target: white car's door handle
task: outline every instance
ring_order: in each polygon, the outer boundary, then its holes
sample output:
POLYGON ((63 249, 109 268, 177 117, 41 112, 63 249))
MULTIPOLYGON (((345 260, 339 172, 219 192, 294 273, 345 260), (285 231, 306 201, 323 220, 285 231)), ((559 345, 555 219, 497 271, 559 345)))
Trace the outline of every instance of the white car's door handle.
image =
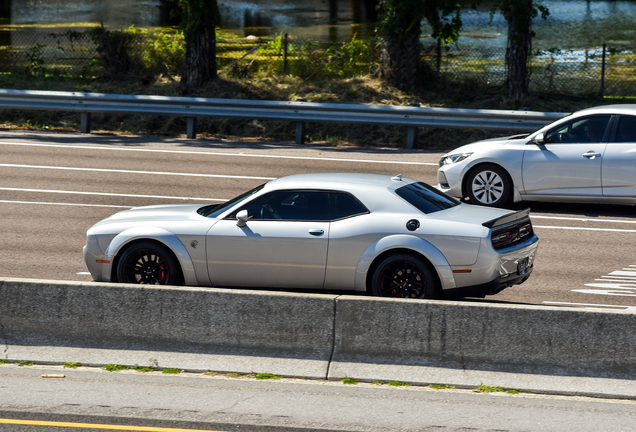
POLYGON ((324 234, 324 230, 320 229, 309 229, 309 234, 310 234, 314 236, 319 236, 323 234, 324 234))
POLYGON ((589 159, 594 159, 601 156, 601 154, 591 150, 583 154, 581 155, 589 159))

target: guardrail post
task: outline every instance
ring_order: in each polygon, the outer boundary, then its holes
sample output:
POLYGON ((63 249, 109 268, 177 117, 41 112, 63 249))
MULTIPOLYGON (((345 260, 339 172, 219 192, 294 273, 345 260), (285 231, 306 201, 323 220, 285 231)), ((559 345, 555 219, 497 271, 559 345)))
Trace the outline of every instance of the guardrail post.
POLYGON ((90 133, 91 129, 91 113, 89 112, 82 112, 81 115, 81 133, 86 133, 86 134, 90 133))
POLYGON ((305 142, 305 123, 303 122, 296 122, 296 144, 304 144, 305 142))
POLYGON ((414 149, 417 142, 417 132, 418 132, 416 127, 409 127, 408 129, 407 142, 406 148, 409 149, 414 149))
POLYGON ((188 117, 187 120, 187 138, 190 139, 196 139, 197 129, 197 118, 195 117, 188 117))

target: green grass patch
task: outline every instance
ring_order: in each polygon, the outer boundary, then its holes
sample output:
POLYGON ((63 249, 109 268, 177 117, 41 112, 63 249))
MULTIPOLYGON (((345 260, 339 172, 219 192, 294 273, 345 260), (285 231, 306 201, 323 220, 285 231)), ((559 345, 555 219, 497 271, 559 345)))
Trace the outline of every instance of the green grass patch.
POLYGON ((82 365, 81 364, 77 362, 64 362, 63 365, 64 368, 70 368, 75 369, 82 365))
POLYGON ((497 392, 506 392, 503 388, 495 386, 490 386, 482 384, 473 390, 476 392, 486 393, 497 392))
POLYGON ((20 361, 18 364, 18 366, 32 366, 34 363, 30 361, 20 361))
POLYGON ((407 386, 411 386, 411 384, 406 383, 398 381, 391 381, 387 383, 389 386, 402 387, 407 386))
POLYGON ((340 381, 344 384, 349 385, 356 385, 360 382, 354 378, 346 377, 339 380, 340 381))
POLYGON ((375 381, 371 383, 372 385, 381 386, 385 383, 379 381, 375 381))
POLYGON ((267 380, 271 379, 278 380, 282 378, 279 376, 277 376, 271 373, 257 373, 255 377, 256 379, 261 380, 267 380))
POLYGON ((446 384, 444 385, 439 385, 433 384, 428 386, 428 387, 434 389, 457 389, 455 388, 457 387, 446 384))
POLYGON ((165 368, 167 369, 163 369, 162 372, 164 374, 180 374, 182 371, 180 369, 176 368, 165 368))
POLYGON ((104 366, 103 365, 102 369, 110 372, 114 372, 119 371, 131 369, 127 366, 115 364, 108 364, 104 366))
POLYGON ((0 360, 0 364, 5 364, 9 362, 5 360, 0 360))

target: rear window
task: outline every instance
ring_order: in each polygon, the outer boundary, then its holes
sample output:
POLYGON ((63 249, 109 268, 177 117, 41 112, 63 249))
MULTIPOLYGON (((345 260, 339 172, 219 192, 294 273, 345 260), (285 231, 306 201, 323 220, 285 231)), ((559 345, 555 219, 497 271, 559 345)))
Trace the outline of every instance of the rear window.
POLYGON ((425 214, 433 213, 438 211, 443 210, 459 205, 459 201, 439 191, 426 183, 420 182, 404 186, 396 190, 396 194, 425 214))

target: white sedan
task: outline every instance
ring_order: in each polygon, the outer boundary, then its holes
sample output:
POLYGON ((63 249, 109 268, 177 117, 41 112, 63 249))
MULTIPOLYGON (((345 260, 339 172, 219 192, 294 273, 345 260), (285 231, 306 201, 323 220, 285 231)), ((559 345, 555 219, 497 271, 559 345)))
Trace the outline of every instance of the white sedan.
POLYGON ((228 287, 265 287, 302 289, 357 290, 380 296, 412 298, 438 298, 447 293, 480 296, 494 294, 507 287, 524 282, 532 271, 538 242, 527 210, 515 212, 464 204, 424 183, 399 176, 351 173, 319 173, 294 175, 273 180, 220 205, 167 205, 140 207, 120 212, 99 222, 88 230, 84 259, 95 281, 110 282, 228 287))
POLYGON ((441 158, 437 176, 439 190, 458 198, 468 198, 471 203, 486 206, 506 206, 512 202, 527 201, 636 203, 636 105, 625 104, 596 107, 576 112, 545 127, 532 134, 487 140, 466 145, 449 152, 441 158))

